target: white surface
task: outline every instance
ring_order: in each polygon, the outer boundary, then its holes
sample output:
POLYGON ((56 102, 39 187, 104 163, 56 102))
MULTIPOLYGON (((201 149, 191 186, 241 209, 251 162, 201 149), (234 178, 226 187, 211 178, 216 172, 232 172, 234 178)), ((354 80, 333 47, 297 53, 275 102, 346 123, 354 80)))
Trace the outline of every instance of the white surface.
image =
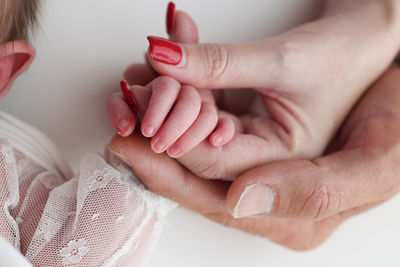
POLYGON ((32 267, 32 266, 21 254, 18 250, 5 239, 1 237, 0 238, 0 259, 1 257, 0 267, 16 266, 21 267, 32 267))
MULTIPOLYGON (((102 152, 105 145, 114 133, 108 122, 104 108, 107 94, 117 90, 123 69, 132 62, 143 62, 143 54, 147 47, 146 35, 165 36, 165 9, 168 1, 156 0, 46 0, 43 12, 42 29, 33 41, 38 53, 37 58, 31 69, 18 80, 0 108, 32 124, 45 132, 56 142, 75 169, 84 153, 90 151, 102 152)), ((225 228, 183 209, 175 210, 170 217, 170 225, 166 230, 148 266, 184 267, 189 266, 227 266, 231 267, 258 266, 400 266, 400 261, 398 256, 400 235, 400 196, 391 201, 361 216, 356 217, 342 225, 326 243, 316 250, 304 253, 292 252, 263 239, 225 228)), ((321 0, 248 0, 244 1, 220 0, 182 0, 176 2, 178 8, 189 12, 199 24, 201 41, 214 42, 242 42, 274 34, 307 20, 314 14, 315 5, 320 5, 321 0)))

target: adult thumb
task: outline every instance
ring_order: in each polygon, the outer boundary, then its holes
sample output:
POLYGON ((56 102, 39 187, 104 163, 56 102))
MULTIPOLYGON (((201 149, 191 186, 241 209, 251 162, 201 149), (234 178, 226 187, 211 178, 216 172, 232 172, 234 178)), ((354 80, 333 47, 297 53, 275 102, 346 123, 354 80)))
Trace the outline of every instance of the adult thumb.
POLYGON ((238 218, 262 214, 272 216, 293 219, 307 219, 318 220, 323 219, 343 211, 388 199, 394 194, 395 187, 393 182, 382 182, 381 171, 371 159, 361 158, 359 151, 350 150, 345 152, 339 152, 313 161, 299 160, 280 161, 264 165, 251 170, 241 175, 231 186, 227 195, 227 208, 233 217, 238 218))
POLYGON ((148 36, 149 43, 148 58, 153 68, 162 75, 170 76, 183 83, 190 84, 200 89, 221 88, 265 87, 274 85, 272 83, 276 80, 280 65, 279 47, 269 40, 237 45, 231 44, 179 44, 160 37, 148 36))

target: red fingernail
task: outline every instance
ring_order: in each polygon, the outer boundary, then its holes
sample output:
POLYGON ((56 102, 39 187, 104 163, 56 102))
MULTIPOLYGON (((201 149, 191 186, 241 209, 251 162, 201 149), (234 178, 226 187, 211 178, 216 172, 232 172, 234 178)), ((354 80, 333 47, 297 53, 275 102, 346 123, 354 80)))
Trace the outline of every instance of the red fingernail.
POLYGON ((177 65, 182 61, 182 50, 180 46, 166 39, 158 37, 150 36, 146 37, 149 41, 150 45, 150 54, 153 59, 163 63, 176 66, 177 65))
POLYGON ((134 113, 136 113, 136 103, 135 98, 132 91, 130 89, 129 91, 128 85, 126 81, 122 80, 120 83, 121 89, 124 96, 125 100, 128 104, 134 113))
POLYGON ((168 6, 167 11, 166 19, 167 33, 170 34, 174 31, 175 25, 175 5, 173 2, 169 2, 168 6))

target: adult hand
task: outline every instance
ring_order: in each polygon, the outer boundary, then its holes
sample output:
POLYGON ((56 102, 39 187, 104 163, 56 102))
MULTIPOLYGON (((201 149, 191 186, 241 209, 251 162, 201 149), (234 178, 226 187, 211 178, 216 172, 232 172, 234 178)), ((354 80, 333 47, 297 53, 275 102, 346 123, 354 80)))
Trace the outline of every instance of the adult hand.
MULTIPOLYGON (((111 123, 121 136, 128 136, 134 131, 135 118, 130 106, 134 106, 134 111, 141 123, 141 131, 144 136, 152 138, 152 148, 158 153, 166 152, 172 157, 179 157, 189 151, 207 138, 214 147, 222 146, 231 140, 235 132, 234 123, 230 118, 237 120, 234 116, 221 112, 217 112, 218 108, 211 90, 197 90, 191 86, 183 85, 170 77, 162 76, 156 79, 157 75, 148 64, 134 64, 127 69, 124 76, 129 83, 133 85, 129 88, 125 89, 128 95, 132 93, 135 103, 128 105, 121 93, 114 93, 108 99, 106 107, 111 123), (155 148, 156 143, 164 143, 163 149, 155 148)), ((168 7, 167 20, 170 26, 173 25, 173 32, 169 31, 171 40, 189 44, 198 42, 198 35, 197 26, 190 17, 182 11, 175 12, 175 5, 171 2, 168 7)))
POLYGON ((245 170, 267 162, 291 158, 312 158, 321 155, 356 101, 364 91, 388 66, 398 50, 400 42, 399 31, 399 1, 356 0, 352 1, 327 1, 326 11, 319 20, 301 26, 278 36, 242 45, 196 44, 178 44, 152 41, 148 58, 150 64, 160 74, 170 76, 184 83, 190 84, 198 88, 252 88, 259 94, 256 103, 246 103, 251 109, 244 112, 238 128, 244 129, 244 133, 238 133, 230 143, 221 148, 216 148, 205 142, 196 147, 193 151, 179 158, 180 162, 193 172, 202 177, 232 180, 245 170))
POLYGON ((327 238, 339 224, 349 217, 366 210, 392 197, 400 191, 400 105, 400 68, 391 68, 366 94, 351 114, 332 144, 329 154, 312 161, 304 160, 291 160, 269 163, 243 173, 233 183, 222 181, 203 179, 193 174, 173 159, 164 154, 153 153, 146 139, 137 134, 124 138, 117 136, 111 141, 109 148, 131 165, 133 170, 148 188, 202 214, 207 217, 222 224, 266 237, 289 248, 301 250, 313 248, 327 238), (256 214, 260 216, 242 218, 256 214))

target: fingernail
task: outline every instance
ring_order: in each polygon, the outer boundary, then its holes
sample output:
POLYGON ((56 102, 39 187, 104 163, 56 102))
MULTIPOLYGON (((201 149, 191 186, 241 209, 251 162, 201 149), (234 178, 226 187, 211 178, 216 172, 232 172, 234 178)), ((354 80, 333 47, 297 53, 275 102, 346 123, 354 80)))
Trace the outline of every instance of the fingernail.
POLYGON ((274 204, 275 200, 275 193, 271 188, 264 184, 253 184, 246 187, 242 193, 233 211, 232 217, 239 218, 256 215, 263 214, 268 214, 271 210, 274 204))
POLYGON ((155 132, 155 128, 153 126, 149 125, 146 125, 142 126, 142 134, 147 137, 151 137, 153 136, 155 132))
POLYGON ((147 37, 150 45, 149 50, 151 57, 155 60, 166 64, 175 66, 179 64, 182 60, 183 54, 181 47, 175 43, 163 38, 151 36, 147 37))
POLYGON ((170 34, 174 31, 175 25, 175 5, 173 2, 169 2, 167 10, 166 21, 167 33, 170 34))
POLYGON ((108 150, 114 155, 117 157, 123 162, 128 165, 131 166, 131 164, 126 156, 117 152, 110 148, 110 146, 107 146, 108 150))
POLYGON ((125 101, 126 101, 134 113, 136 113, 136 101, 134 96, 133 91, 129 90, 128 85, 126 81, 122 80, 120 83, 120 85, 122 92, 124 96, 125 101))
POLYGON ((175 158, 175 157, 179 157, 181 153, 182 150, 181 150, 179 146, 175 145, 171 147, 167 150, 168 155, 175 158))
POLYGON ((219 146, 222 142, 223 141, 223 137, 220 135, 215 135, 213 138, 213 142, 215 146, 219 146))
POLYGON ((123 119, 119 121, 118 126, 118 134, 120 134, 122 136, 126 136, 126 133, 129 132, 131 127, 129 123, 126 119, 123 119))
POLYGON ((153 150, 157 153, 161 153, 165 151, 166 147, 165 143, 162 140, 156 139, 153 144, 152 146, 153 150))

